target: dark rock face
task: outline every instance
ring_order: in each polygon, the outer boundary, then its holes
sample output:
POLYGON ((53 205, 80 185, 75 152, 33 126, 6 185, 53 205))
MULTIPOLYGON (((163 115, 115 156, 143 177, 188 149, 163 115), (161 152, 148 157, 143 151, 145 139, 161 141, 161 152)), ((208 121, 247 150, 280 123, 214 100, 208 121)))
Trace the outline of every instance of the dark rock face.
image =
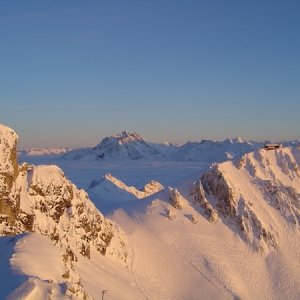
POLYGON ((195 203, 199 203, 200 205, 204 210, 205 215, 211 223, 216 223, 219 217, 217 212, 212 206, 207 199, 205 195, 205 193, 201 180, 200 180, 196 182, 195 182, 193 187, 192 190, 191 194, 194 198, 195 203))
POLYGON ((211 194, 216 197, 217 201, 217 209, 220 214, 225 217, 236 217, 236 201, 233 195, 233 192, 226 181, 223 175, 217 168, 213 168, 211 171, 203 175, 201 179, 202 184, 204 189, 206 193, 211 194))
POLYGON ((208 220, 214 223, 221 217, 225 223, 240 235, 240 237, 252 246, 255 251, 264 251, 266 247, 277 249, 278 245, 274 232, 267 230, 253 209, 234 188, 218 166, 215 166, 201 177, 201 180, 195 183, 192 192, 195 202, 198 202, 204 210, 208 220))

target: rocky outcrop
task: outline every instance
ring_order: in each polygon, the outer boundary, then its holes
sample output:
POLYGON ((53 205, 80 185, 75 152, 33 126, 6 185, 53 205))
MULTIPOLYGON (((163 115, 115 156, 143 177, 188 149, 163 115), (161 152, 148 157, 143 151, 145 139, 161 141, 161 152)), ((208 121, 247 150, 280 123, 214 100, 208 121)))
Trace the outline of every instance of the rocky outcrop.
POLYGON ((176 188, 173 188, 169 187, 168 189, 169 193, 169 197, 170 203, 175 207, 173 208, 182 209, 183 205, 183 198, 182 196, 176 188))
POLYGON ((141 191, 145 194, 145 197, 149 196, 158 192, 164 189, 164 186, 158 182, 154 180, 152 180, 146 184, 141 191))
POLYGON ((279 214, 287 223, 287 225, 299 229, 300 223, 300 173, 299 169, 300 159, 300 148, 294 147, 282 147, 276 150, 269 151, 262 149, 246 154, 237 160, 213 165, 192 188, 192 194, 196 203, 200 204, 204 211, 204 215, 213 223, 217 218, 211 218, 211 212, 215 212, 223 222, 238 233, 243 240, 247 241, 255 250, 262 251, 269 249, 277 249, 278 245, 280 228, 272 223, 273 216, 279 214))
MULTIPOLYGON (((16 216, 19 214, 20 201, 20 197, 15 185, 16 178, 18 177, 18 167, 16 155, 16 146, 18 137, 14 131, 6 126, 0 125, 0 229, 4 230, 8 233, 13 232, 13 228, 16 224, 20 228, 21 224, 17 224, 18 223, 16 216)), ((19 228, 19 232, 24 229, 19 228)))
POLYGON ((191 196, 192 195, 193 196, 195 203, 201 204, 200 205, 204 211, 204 214, 210 222, 215 223, 217 222, 218 218, 218 214, 217 212, 212 206, 207 199, 205 195, 205 193, 201 180, 195 182, 192 188, 191 196))
POLYGON ((201 180, 195 183, 192 190, 192 194, 196 202, 200 203, 204 210, 206 215, 210 221, 214 223, 221 217, 225 223, 235 231, 237 231, 241 238, 251 245, 255 251, 263 251, 268 248, 277 249, 278 246, 275 232, 265 226, 249 203, 245 201, 242 195, 238 193, 234 186, 229 179, 218 165, 214 165, 209 171, 202 175, 201 180))
POLYGON ((56 166, 32 166, 25 164, 18 166, 16 155, 17 136, 14 131, 4 126, 0 126, 0 236, 13 235, 29 232, 35 232, 49 237, 61 250, 66 269, 62 277, 68 284, 68 293, 80 297, 88 298, 84 291, 77 274, 74 269, 74 264, 80 255, 89 259, 91 255, 91 247, 103 255, 117 256, 125 265, 127 256, 126 249, 126 239, 122 231, 100 213, 88 197, 86 192, 77 188, 72 182, 65 177, 63 171, 56 166), (110 246, 113 238, 115 246, 110 246))
POLYGON ((234 197, 233 190, 229 185, 227 181, 223 175, 217 167, 211 169, 211 171, 204 174, 201 179, 201 182, 206 193, 215 196, 217 200, 217 204, 216 207, 218 211, 222 216, 227 217, 236 217, 236 198, 234 197))

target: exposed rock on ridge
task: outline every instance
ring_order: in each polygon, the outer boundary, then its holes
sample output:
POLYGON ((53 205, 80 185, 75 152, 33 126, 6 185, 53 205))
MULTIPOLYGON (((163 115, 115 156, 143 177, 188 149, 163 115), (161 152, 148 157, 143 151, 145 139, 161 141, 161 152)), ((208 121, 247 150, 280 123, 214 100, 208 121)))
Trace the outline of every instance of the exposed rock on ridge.
POLYGON ((95 194, 104 197, 106 193, 111 197, 115 199, 119 199, 123 201, 131 199, 142 199, 147 197, 153 194, 158 192, 164 188, 159 182, 152 180, 145 185, 142 189, 137 189, 136 187, 127 185, 123 182, 109 173, 107 173, 99 180, 93 180, 89 186, 89 190, 95 194))
POLYGON ((66 267, 66 271, 62 276, 68 283, 68 293, 82 298, 88 298, 74 270, 73 263, 77 261, 80 255, 90 258, 92 247, 102 255, 106 254, 116 256, 125 263, 127 254, 125 246, 126 238, 122 232, 99 212, 83 190, 80 190, 65 177, 63 171, 56 166, 30 166, 25 163, 19 167, 16 158, 16 151, 17 135, 8 127, 1 125, 0 130, 0 236, 13 235, 29 232, 35 232, 49 237, 61 250, 66 267), (110 247, 112 238, 115 246, 110 247))
POLYGON ((260 150, 247 154, 237 161, 229 161, 224 163, 213 165, 209 171, 202 175, 199 181, 194 183, 191 193, 196 203, 199 203, 209 221, 214 222, 219 218, 222 218, 223 222, 230 227, 235 228, 241 237, 251 245, 255 250, 263 251, 269 248, 277 249, 278 245, 278 231, 275 224, 272 224, 272 215, 279 212, 282 218, 290 224, 294 226, 299 226, 300 220, 300 174, 299 170, 300 152, 300 148, 283 148, 281 149, 272 151, 260 150))

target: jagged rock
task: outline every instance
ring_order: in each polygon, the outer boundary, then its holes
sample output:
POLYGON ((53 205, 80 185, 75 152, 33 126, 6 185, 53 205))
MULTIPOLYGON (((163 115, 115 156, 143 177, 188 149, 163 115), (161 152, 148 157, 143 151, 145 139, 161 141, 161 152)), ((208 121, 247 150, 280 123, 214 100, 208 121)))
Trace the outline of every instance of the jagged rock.
POLYGON ((18 175, 18 167, 16 155, 16 146, 18 138, 15 132, 11 129, 3 125, 0 125, 0 223, 6 224, 6 232, 12 232, 16 217, 19 211, 20 201, 19 197, 18 192, 15 187, 15 180, 18 175))
POLYGON ((158 182, 154 180, 152 180, 149 182, 143 187, 142 192, 144 192, 146 196, 147 196, 151 195, 160 191, 165 187, 158 182))
POLYGON ((174 220, 176 217, 176 215, 172 210, 168 209, 166 213, 169 220, 174 220))
POLYGON ((209 172, 202 175, 201 181, 203 185, 205 191, 209 194, 211 194, 216 197, 218 202, 217 207, 218 212, 222 214, 225 217, 236 217, 236 200, 234 197, 232 188, 228 184, 226 180, 220 170, 216 167, 209 172))
POLYGON ((125 235, 113 223, 101 214, 90 200, 86 192, 79 189, 66 178, 62 170, 56 166, 30 166, 26 164, 18 166, 16 155, 17 136, 14 131, 0 124, 0 236, 17 234, 29 232, 35 232, 49 237, 57 247, 61 248, 63 254, 62 258, 65 263, 66 269, 62 276, 62 280, 66 280, 68 287, 66 295, 71 295, 80 299, 90 299, 85 292, 78 276, 73 267, 73 263, 77 261, 80 254, 90 259, 92 247, 104 256, 109 248, 109 255, 117 255, 120 260, 126 262, 127 253, 125 235), (109 246, 114 238, 114 247, 109 246))
MULTIPOLYGON (((277 249, 278 245, 274 233, 266 229, 253 209, 249 203, 248 205, 243 198, 234 188, 227 177, 224 174, 219 165, 215 165, 209 171, 202 175, 201 180, 195 184, 192 193, 194 196, 195 201, 199 202, 204 208, 208 207, 207 214, 209 214, 211 210, 217 214, 229 221, 228 226, 235 226, 238 230, 241 237, 245 240, 257 251, 264 251, 266 247, 277 249), (215 207, 206 200, 212 197, 217 200, 215 207)), ((237 169, 241 169, 241 166, 237 165, 237 169)))
POLYGON ((200 205, 204 210, 204 212, 210 222, 215 223, 217 222, 218 218, 218 214, 217 212, 212 206, 206 198, 205 196, 205 192, 201 181, 200 179, 199 181, 195 182, 193 186, 192 191, 191 193, 194 198, 194 200, 195 202, 200 204, 200 205))
POLYGON ((191 215, 191 221, 194 225, 195 224, 198 222, 196 216, 195 215, 191 215))
POLYGON ((174 207, 178 209, 182 209, 183 205, 183 199, 181 195, 177 189, 169 187, 169 194, 170 202, 174 207))

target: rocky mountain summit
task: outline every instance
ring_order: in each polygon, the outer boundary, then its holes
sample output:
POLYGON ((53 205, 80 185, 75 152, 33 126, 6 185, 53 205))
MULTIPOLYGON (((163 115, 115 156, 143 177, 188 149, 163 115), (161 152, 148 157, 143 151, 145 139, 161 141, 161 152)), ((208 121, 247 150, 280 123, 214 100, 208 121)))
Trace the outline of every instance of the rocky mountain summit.
POLYGON ((89 199, 87 193, 79 189, 66 178, 62 170, 56 166, 34 166, 26 164, 18 165, 16 154, 16 146, 18 138, 15 132, 6 126, 0 125, 0 236, 13 236, 23 233, 34 232, 48 237, 60 250, 62 259, 65 265, 65 269, 61 276, 61 281, 67 283, 66 295, 83 299, 90 297, 86 293, 74 266, 81 256, 90 259, 93 251, 110 256, 114 256, 126 264, 126 258, 125 235, 112 222, 103 216, 89 199))

